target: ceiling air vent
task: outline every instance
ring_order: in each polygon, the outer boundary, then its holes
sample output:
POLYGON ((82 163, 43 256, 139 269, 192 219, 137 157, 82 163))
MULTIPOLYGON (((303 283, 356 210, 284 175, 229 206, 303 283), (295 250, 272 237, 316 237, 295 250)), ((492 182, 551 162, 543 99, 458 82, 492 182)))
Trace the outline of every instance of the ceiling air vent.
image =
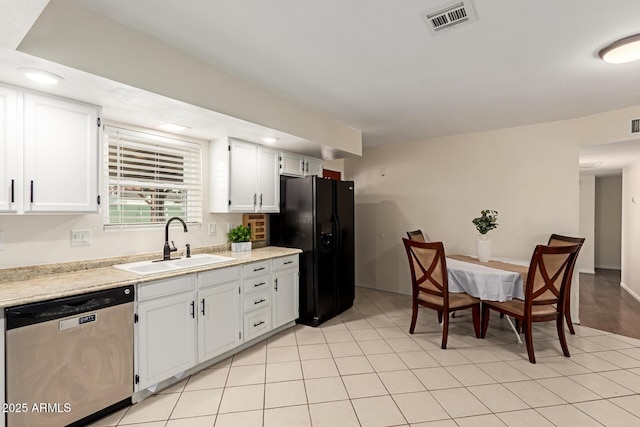
POLYGON ((477 16, 474 10, 473 5, 470 0, 466 0, 463 2, 457 2, 436 10, 424 12, 421 15, 429 30, 434 34, 459 25, 475 21, 477 20, 477 16))
POLYGON ((636 118, 631 120, 631 124, 630 133, 633 134, 640 134, 640 118, 636 118))

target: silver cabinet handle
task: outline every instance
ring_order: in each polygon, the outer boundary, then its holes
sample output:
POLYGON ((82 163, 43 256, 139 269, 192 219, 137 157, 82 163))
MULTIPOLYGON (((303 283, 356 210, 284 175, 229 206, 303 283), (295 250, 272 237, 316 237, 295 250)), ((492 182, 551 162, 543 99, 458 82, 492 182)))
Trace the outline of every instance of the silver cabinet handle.
POLYGON ((286 261, 288 262, 284 262, 284 265, 291 264, 295 261, 286 261))
POLYGON ((265 299, 261 299, 257 301, 254 301, 254 305, 256 305, 262 303, 266 301, 265 299))
POLYGON ((253 270, 255 272, 260 271, 265 269, 265 267, 261 267, 253 270))
POLYGON ((259 321, 261 322, 255 323, 252 325, 255 327, 259 326, 265 323, 264 321, 259 321))
POLYGON ((278 279, 275 279, 275 290, 277 293, 278 289, 278 279))
POLYGON ((253 288, 257 287, 262 286, 266 284, 265 282, 262 282, 260 283, 252 285, 255 287, 253 288))

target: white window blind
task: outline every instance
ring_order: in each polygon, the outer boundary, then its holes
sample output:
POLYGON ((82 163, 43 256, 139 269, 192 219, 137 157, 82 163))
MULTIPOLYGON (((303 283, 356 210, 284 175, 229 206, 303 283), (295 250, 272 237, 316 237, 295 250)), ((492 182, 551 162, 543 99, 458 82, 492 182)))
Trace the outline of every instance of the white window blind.
POLYGON ((112 226, 145 225, 163 223, 172 216, 178 216, 190 223, 202 223, 201 147, 199 144, 108 126, 104 126, 105 164, 105 180, 108 184, 109 205, 106 211, 105 225, 112 226))

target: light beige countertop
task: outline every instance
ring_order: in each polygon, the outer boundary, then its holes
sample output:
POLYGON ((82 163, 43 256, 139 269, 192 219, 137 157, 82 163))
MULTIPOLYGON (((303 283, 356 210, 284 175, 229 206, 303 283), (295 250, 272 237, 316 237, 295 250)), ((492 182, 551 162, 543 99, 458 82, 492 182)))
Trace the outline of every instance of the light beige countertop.
MULTIPOLYGON (((117 269, 110 266, 102 266, 95 268, 89 268, 93 265, 101 265, 105 262, 92 263, 88 261, 68 264, 76 264, 76 271, 64 271, 64 268, 57 268, 62 272, 52 272, 45 267, 40 270, 47 273, 38 274, 38 266, 29 267, 30 271, 29 277, 25 278, 16 275, 6 274, 0 278, 0 307, 7 307, 96 291, 122 286, 131 285, 193 273, 205 271, 301 253, 300 249, 267 246, 246 252, 216 251, 214 254, 236 258, 232 260, 219 263, 143 276, 117 269)), ((120 260, 111 264, 128 262, 120 260)))

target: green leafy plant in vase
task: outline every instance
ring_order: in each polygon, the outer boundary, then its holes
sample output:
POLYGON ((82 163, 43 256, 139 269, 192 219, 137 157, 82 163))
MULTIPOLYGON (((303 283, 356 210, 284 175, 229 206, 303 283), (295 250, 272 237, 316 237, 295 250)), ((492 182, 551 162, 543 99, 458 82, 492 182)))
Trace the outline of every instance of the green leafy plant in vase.
POLYGON ((228 241, 230 241, 231 245, 232 251, 251 251, 251 241, 250 241, 252 233, 250 228, 246 226, 242 225, 238 225, 230 230, 227 234, 228 241))
POLYGON ((490 242, 491 244, 490 237, 486 234, 498 226, 497 220, 498 212, 494 210, 481 210, 481 216, 473 219, 472 221, 476 228, 480 234, 477 238, 476 243, 477 254, 479 262, 488 262, 490 258, 490 242))

